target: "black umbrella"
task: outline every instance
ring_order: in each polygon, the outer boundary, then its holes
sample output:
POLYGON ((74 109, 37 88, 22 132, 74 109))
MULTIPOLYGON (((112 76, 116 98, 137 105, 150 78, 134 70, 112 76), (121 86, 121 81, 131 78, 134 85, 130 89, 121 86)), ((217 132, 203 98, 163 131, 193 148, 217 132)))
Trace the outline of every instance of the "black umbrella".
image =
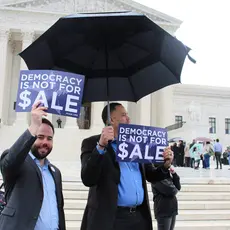
POLYGON ((20 55, 25 61, 29 69, 47 69, 62 70, 86 75, 83 102, 108 101, 129 101, 136 102, 143 97, 166 86, 180 82, 180 77, 185 58, 190 50, 190 49, 150 20, 144 15, 131 12, 123 12, 119 13, 76 14, 61 18, 49 29, 24 51, 20 55))

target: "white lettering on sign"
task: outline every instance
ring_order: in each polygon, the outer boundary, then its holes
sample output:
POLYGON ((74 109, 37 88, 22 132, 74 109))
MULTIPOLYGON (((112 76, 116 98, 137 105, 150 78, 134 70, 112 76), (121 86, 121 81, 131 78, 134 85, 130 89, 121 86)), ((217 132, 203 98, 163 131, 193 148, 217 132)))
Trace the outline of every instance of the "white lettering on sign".
POLYGON ((68 84, 80 86, 82 79, 76 78, 75 77, 63 76, 58 74, 54 74, 50 73, 51 74, 43 73, 44 74, 38 73, 30 73, 26 74, 22 74, 21 77, 21 81, 23 82, 27 82, 31 81, 35 82, 38 81, 51 83, 49 82, 55 82, 68 84))
POLYGON ((75 107, 73 106, 77 107, 78 103, 73 101, 76 100, 77 100, 78 102, 79 98, 78 96, 71 95, 67 95, 66 105, 65 110, 67 112, 77 113, 77 109, 72 108, 70 107, 75 107))
MULTIPOLYGON (((127 158, 132 159, 138 159, 142 160, 142 159, 150 161, 152 161, 154 160, 154 156, 149 155, 150 153, 150 147, 149 145, 145 145, 144 153, 142 153, 141 149, 139 144, 135 144, 133 149, 132 150, 130 154, 129 153, 128 148, 128 144, 124 142, 118 146, 119 152, 117 156, 123 160, 127 158)), ((162 154, 165 147, 166 146, 156 146, 155 160, 158 161, 163 161, 163 156, 162 154)))
POLYGON ((165 148, 165 146, 157 146, 156 151, 155 160, 158 161, 163 161, 163 152, 165 148))
POLYGON ((133 149, 129 157, 131 159, 133 159, 135 156, 135 158, 138 157, 139 159, 143 159, 141 151, 139 144, 136 144, 133 149))
POLYGON ((156 137, 165 138, 166 136, 166 132, 164 131, 159 131, 161 130, 158 131, 150 129, 133 128, 128 128, 120 127, 119 132, 121 134, 134 135, 143 136, 156 137))
MULTIPOLYGON (((29 106, 38 102, 39 100, 46 107, 48 108, 48 100, 45 91, 41 90, 37 95, 34 101, 35 102, 32 102, 29 96, 31 95, 31 92, 27 90, 26 90, 22 92, 21 92, 19 96, 21 100, 22 101, 18 103, 18 107, 19 106, 24 110, 29 106)), ((77 113, 77 109, 79 98, 78 96, 72 95, 66 95, 66 101, 65 110, 66 112, 77 113)), ((53 109, 57 110, 62 111, 64 110, 63 106, 57 105, 58 97, 62 96, 63 98, 63 95, 58 95, 58 93, 53 91, 51 99, 51 104, 50 108, 53 109)))

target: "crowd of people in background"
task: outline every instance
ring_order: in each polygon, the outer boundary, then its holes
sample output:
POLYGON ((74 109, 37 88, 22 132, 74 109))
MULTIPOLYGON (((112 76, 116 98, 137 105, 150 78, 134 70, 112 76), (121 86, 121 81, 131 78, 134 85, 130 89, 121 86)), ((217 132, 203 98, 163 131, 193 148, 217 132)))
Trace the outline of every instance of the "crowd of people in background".
POLYGON ((176 167, 190 167, 196 169, 202 168, 209 169, 210 169, 210 160, 212 159, 217 162, 216 163, 216 169, 222 169, 222 165, 230 165, 230 147, 227 147, 224 152, 223 149, 222 145, 219 140, 220 139, 213 140, 213 142, 202 142, 197 143, 195 139, 190 143, 186 143, 182 140, 179 140, 178 144, 177 142, 171 144, 171 149, 174 153, 174 160, 173 165, 176 167))

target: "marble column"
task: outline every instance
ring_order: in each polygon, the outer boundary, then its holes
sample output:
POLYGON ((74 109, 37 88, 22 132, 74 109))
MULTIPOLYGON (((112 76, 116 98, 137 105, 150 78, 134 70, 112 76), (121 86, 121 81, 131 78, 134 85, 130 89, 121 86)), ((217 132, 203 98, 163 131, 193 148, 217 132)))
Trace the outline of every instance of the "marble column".
POLYGON ((139 123, 138 119, 140 118, 138 118, 137 109, 137 105, 138 107, 137 103, 133 102, 129 102, 128 105, 128 116, 129 114, 131 124, 137 124, 139 123))
POLYGON ((143 125, 150 126, 151 122, 151 95, 148 95, 146 96, 137 102, 137 107, 138 119, 137 121, 139 125, 143 125))
POLYGON ((90 105, 92 106, 91 109, 91 128, 94 129, 102 129, 104 126, 102 119, 102 113, 104 106, 105 108, 105 103, 103 102, 94 102, 90 105))
POLYGON ((150 125, 154 127, 158 126, 157 125, 157 117, 158 113, 157 108, 157 95, 154 93, 153 93, 149 96, 151 96, 151 121, 150 125))
POLYGON ((77 120, 76 118, 70 117, 66 117, 65 129, 66 128, 73 128, 78 129, 77 120))
MULTIPOLYGON (((22 46, 22 51, 24 50, 34 41, 35 37, 35 33, 32 31, 23 31, 21 32, 22 46)), ((21 113, 16 113, 16 116, 15 125, 19 125, 28 126, 26 125, 30 124, 30 113, 20 112, 21 113)), ((20 66, 20 70, 26 70, 28 69, 26 64, 22 58, 20 59, 21 61, 20 66)), ((52 121, 52 118, 49 114, 47 118, 51 121, 52 121)))
POLYGON ((7 117, 5 111, 6 111, 5 106, 6 103, 5 92, 8 86, 7 85, 7 79, 8 75, 7 70, 8 44, 9 39, 10 35, 11 35, 9 31, 4 29, 0 28, 0 115, 1 123, 3 124, 7 123, 7 117))
POLYGON ((14 111, 14 104, 16 96, 12 99, 12 94, 17 93, 17 88, 15 89, 13 80, 14 78, 14 66, 15 68, 14 57, 16 56, 15 51, 16 53, 16 41, 14 40, 13 33, 11 33, 10 38, 9 36, 7 55, 7 75, 5 83, 6 86, 4 90, 4 100, 3 104, 4 110, 4 117, 6 117, 5 122, 6 125, 12 125, 12 123, 14 120, 14 116, 12 116, 12 114, 14 111))
POLYGON ((164 128, 175 123, 173 111, 173 95, 174 97, 173 89, 173 85, 162 89, 156 92, 157 96, 157 126, 164 128))

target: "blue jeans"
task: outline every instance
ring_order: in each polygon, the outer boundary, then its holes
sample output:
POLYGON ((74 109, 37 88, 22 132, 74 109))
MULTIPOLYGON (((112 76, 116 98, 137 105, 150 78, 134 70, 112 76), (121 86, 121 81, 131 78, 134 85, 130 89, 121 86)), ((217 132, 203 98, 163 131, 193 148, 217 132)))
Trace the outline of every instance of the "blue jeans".
POLYGON ((210 156, 207 152, 205 155, 204 153, 204 159, 206 168, 210 168, 210 156))

